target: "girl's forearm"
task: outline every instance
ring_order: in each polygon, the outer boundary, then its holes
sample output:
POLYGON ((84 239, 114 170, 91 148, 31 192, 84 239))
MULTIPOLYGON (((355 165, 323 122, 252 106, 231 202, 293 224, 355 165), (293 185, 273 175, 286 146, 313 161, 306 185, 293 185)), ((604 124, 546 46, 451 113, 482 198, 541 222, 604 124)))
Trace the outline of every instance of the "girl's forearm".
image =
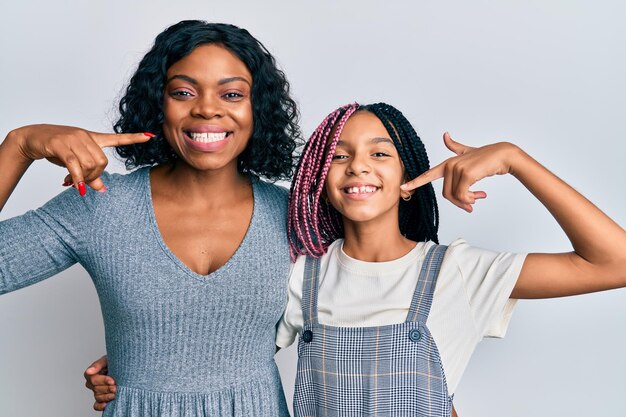
POLYGON ((546 207, 559 224, 569 239, 574 249, 575 253, 586 261, 594 265, 613 266, 623 265, 626 261, 626 232, 616 223, 582 195, 519 148, 515 147, 512 151, 510 172, 546 207))

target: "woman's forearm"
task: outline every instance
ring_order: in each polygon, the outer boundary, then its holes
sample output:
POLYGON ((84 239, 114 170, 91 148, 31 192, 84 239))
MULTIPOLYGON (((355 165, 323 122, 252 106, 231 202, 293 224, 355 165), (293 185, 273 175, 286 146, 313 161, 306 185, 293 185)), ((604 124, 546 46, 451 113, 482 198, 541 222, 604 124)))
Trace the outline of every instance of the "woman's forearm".
POLYGON ((5 139, 0 145, 0 212, 23 175, 33 161, 25 157, 19 150, 19 132, 15 130, 9 133, 5 139))

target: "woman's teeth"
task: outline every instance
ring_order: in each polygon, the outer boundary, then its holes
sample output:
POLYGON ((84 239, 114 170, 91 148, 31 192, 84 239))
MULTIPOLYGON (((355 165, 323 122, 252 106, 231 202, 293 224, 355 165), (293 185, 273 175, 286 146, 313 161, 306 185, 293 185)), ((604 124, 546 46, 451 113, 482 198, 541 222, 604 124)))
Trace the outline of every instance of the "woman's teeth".
POLYGON ((367 193, 372 193, 376 191, 378 187, 370 186, 362 186, 358 187, 354 186, 356 187, 349 187, 345 188, 345 192, 348 194, 367 193))
POLYGON ((229 132, 211 133, 207 132, 203 133, 189 132, 187 134, 192 140, 203 143, 209 143, 224 140, 228 133, 229 132))

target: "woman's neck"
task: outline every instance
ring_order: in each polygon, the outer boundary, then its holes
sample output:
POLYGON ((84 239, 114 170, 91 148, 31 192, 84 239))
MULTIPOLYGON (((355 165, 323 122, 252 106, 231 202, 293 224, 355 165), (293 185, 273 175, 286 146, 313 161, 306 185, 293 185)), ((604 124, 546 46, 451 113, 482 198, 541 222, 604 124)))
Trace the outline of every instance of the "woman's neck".
POLYGON ((401 234, 397 223, 389 225, 383 225, 379 224, 375 225, 359 223, 349 223, 344 222, 344 238, 343 249, 344 253, 352 258, 368 262, 383 262, 395 260, 405 255, 416 246, 416 242, 409 240, 401 234))
POLYGON ((246 195, 251 194, 251 185, 248 177, 239 173, 235 165, 225 167, 219 170, 198 170, 184 163, 178 161, 171 165, 162 165, 152 169, 151 175, 152 191, 168 195, 169 199, 198 203, 202 202, 212 204, 227 203, 232 200, 241 199, 242 193, 246 195))

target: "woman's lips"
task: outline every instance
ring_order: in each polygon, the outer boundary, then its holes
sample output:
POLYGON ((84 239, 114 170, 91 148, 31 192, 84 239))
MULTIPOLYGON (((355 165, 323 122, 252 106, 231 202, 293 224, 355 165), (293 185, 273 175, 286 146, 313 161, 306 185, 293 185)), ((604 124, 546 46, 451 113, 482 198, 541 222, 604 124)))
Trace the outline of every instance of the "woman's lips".
POLYGON ((215 152, 224 148, 228 143, 233 133, 224 131, 220 132, 206 132, 186 131, 184 134, 185 141, 191 149, 201 152, 215 152))

